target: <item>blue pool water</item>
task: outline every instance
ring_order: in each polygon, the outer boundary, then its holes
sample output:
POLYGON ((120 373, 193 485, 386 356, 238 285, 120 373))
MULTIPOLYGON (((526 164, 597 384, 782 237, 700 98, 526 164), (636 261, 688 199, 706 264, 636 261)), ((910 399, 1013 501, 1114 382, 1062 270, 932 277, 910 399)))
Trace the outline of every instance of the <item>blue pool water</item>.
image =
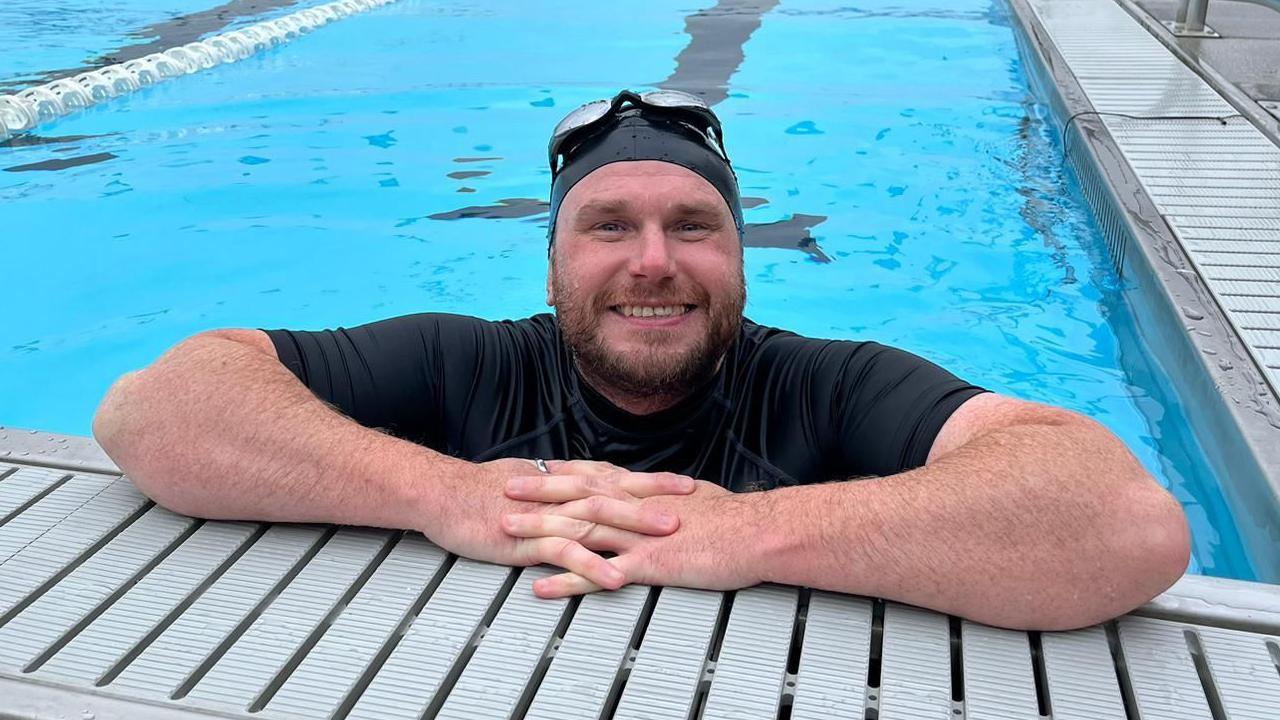
MULTIPOLYGON (((1052 129, 1036 115, 1003 4, 980 0, 872 0, 853 9, 834 1, 784 2, 766 11, 750 40, 732 39, 752 13, 694 15, 712 1, 608 2, 403 2, 337 22, 276 51, 164 84, 38 129, 45 142, 0 149, 0 222, 6 261, 6 319, 0 327, 0 424, 87 435, 94 408, 114 377, 146 364, 183 337, 213 327, 315 327, 348 325, 425 309, 512 318, 544 310, 546 136, 565 111, 623 87, 671 86, 705 90, 718 104, 753 226, 746 262, 751 319, 818 336, 873 339, 910 349, 994 390, 1083 412, 1112 428, 1182 503, 1193 526, 1193 571, 1228 577, 1255 577, 1221 493, 1164 374, 1143 347, 1080 194, 1063 172, 1052 129)), ((96 2, 66 2, 59 33, 13 25, 39 21, 38 0, 9 0, 0 16, 0 81, 13 85, 152 38, 129 36, 134 29, 207 8, 190 3, 129 0, 102 14, 96 2)))

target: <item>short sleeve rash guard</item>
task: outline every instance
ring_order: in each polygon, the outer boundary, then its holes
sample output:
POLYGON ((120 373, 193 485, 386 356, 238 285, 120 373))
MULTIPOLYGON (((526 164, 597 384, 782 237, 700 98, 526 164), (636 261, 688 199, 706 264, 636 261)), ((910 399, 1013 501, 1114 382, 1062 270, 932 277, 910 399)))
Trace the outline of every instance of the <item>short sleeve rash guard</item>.
POLYGON ((639 417, 616 407, 582 380, 551 313, 514 321, 490 321, 459 315, 427 313, 389 319, 353 328, 311 332, 268 330, 280 360, 316 395, 356 421, 456 457, 476 462, 505 457, 602 460, 637 471, 671 471, 714 482, 735 491, 765 490, 783 486, 899 473, 923 465, 941 426, 962 403, 984 390, 913 354, 875 343, 812 339, 745 320, 717 375, 670 409, 639 417))

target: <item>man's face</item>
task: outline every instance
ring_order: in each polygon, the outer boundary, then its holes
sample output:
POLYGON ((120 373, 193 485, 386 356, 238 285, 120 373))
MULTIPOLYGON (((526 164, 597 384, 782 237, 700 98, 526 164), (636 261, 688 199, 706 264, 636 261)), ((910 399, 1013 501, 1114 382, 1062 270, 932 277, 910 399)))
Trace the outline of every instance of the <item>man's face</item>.
POLYGON ((709 182, 686 168, 658 161, 634 161, 607 164, 578 182, 565 197, 557 217, 547 303, 555 307, 563 335, 576 356, 582 372, 596 384, 630 396, 681 397, 712 375, 739 330, 745 299, 742 250, 732 215, 724 200, 709 182))

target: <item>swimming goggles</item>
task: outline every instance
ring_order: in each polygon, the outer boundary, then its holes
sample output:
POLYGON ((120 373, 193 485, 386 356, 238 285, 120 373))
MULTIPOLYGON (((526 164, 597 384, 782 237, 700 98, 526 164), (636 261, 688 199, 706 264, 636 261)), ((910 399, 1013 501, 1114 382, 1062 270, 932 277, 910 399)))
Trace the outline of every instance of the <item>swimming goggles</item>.
POLYGON ((582 105, 565 116, 554 129, 548 148, 548 157, 553 179, 564 166, 562 159, 566 161, 577 143, 568 141, 583 139, 633 108, 637 111, 655 111, 668 116, 695 131, 705 144, 728 163, 729 159, 725 150, 720 122, 706 102, 692 94, 675 90, 660 90, 642 93, 624 90, 610 100, 597 100, 582 105))

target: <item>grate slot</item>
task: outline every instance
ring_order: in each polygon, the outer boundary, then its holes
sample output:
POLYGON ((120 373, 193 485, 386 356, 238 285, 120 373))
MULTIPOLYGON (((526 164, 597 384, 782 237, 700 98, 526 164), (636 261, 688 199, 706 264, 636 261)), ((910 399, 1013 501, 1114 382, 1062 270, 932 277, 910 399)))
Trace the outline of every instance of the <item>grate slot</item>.
POLYGON ((1205 650, 1197 633, 1191 629, 1186 629, 1183 633, 1187 648, 1190 653, 1210 710, 1213 720, 1228 720, 1228 716, 1224 707, 1219 690, 1208 664, 1205 650))
POLYGON ((1123 647, 1119 639, 1118 628, 1114 620, 1105 624, 1106 635, 1117 679, 1121 692, 1125 715, 1127 720, 1141 720, 1132 683, 1124 653, 1123 647))
MULTIPOLYGON (((61 477, 23 503, 18 506, 8 513, 0 517, 0 527, 21 514, 61 487, 70 480, 74 475, 68 474, 61 477)), ((14 468, 5 473, 5 477, 11 474, 15 474, 19 468, 14 468)))
POLYGON ((1045 664, 1041 632, 1032 630, 1028 635, 1029 639, 1038 712, 1043 717, 1052 717, 1053 713, 1048 681, 1047 668, 1045 664))
MULTIPOLYGON (((87 561, 97 552, 155 506, 153 502, 148 501, 133 513, 128 516, 101 538, 92 544, 48 579, 38 586, 6 612, 0 615, 0 626, 1 628, 87 561)), ((72 477, 67 475, 63 482, 72 477)))
POLYGON ((249 627, 253 625, 274 600, 320 551, 338 531, 338 526, 328 528, 293 566, 228 634, 217 646, 170 695, 170 699, 177 700, 184 699, 234 645, 249 627))
MULTIPOLYGON (((100 687, 110 684, 114 680, 162 634, 209 588, 216 582, 267 532, 269 525, 262 524, 245 541, 196 588, 117 662, 109 668, 95 684, 100 687)), ((199 528, 191 528, 192 535, 199 528)))
POLYGON ((96 620, 143 578, 166 559, 204 524, 205 520, 197 520, 188 527, 160 553, 151 559, 127 581, 118 587, 92 610, 71 627, 55 642, 22 669, 26 673, 34 672, 47 662, 86 628, 96 620))
POLYGON ((552 634, 521 695, 511 716, 512 720, 524 720, 535 695, 538 691, 547 672, 562 642, 569 626, 577 612, 583 600, 583 596, 579 595, 571 598, 560 620, 552 634))
POLYGON ((614 682, 607 697, 602 718, 610 719, 614 717, 630 676, 631 671, 648 628, 662 588, 654 586, 649 588, 649 592, 629 643, 626 657, 616 673, 614 682))
POLYGON ((395 632, 387 639, 355 683, 350 691, 333 713, 332 720, 344 720, 404 637, 408 630, 459 558, 450 553, 430 581, 423 589, 416 600, 404 614, 395 632))
POLYGON ((404 537, 404 530, 384 543, 377 553, 367 564, 355 580, 340 596, 338 600, 326 615, 310 632, 260 694, 247 708, 250 713, 260 712, 266 706, 328 630, 337 618, 404 537))
POLYGON ((715 667, 723 642, 737 591, 725 592, 703 666, 702 676, 699 680, 697 690, 690 711, 690 720, 700 720, 704 712, 712 680, 714 679, 715 667))
POLYGON ((421 716, 421 720, 427 720, 436 717, 474 655, 497 614, 511 593, 519 577, 522 568, 514 567, 509 570, 508 576, 470 638, 466 648, 459 656, 447 675, 442 680, 431 702, 421 716))

